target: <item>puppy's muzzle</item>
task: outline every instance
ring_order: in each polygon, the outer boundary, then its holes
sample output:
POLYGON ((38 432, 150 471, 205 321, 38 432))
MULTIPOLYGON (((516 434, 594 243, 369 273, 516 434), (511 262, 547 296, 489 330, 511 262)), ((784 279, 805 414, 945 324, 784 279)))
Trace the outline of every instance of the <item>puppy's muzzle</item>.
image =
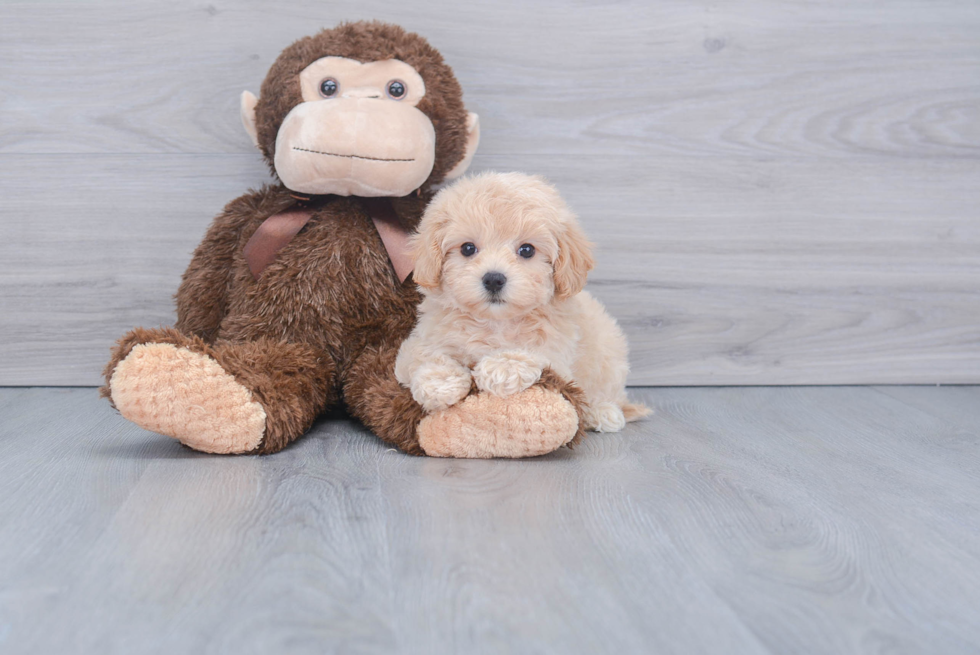
POLYGON ((505 285, 507 280, 506 276, 500 272, 492 271, 485 274, 482 279, 483 286, 491 295, 494 299, 499 294, 505 285))

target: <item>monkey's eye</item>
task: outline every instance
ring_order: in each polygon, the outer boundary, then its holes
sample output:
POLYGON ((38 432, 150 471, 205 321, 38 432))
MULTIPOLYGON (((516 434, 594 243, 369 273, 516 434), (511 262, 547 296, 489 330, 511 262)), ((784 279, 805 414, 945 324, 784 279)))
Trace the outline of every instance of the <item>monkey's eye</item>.
POLYGON ((327 78, 322 80, 319 87, 319 91, 322 96, 326 98, 332 97, 337 93, 338 87, 337 81, 331 78, 327 78))
POLYGON ((467 242, 462 245, 460 249, 461 253, 464 257, 470 257, 477 253, 477 247, 471 242, 467 242))
POLYGON ((536 251, 534 246, 528 243, 520 245, 517 251, 518 255, 524 258, 528 259, 534 256, 536 251))
POLYGON ((398 100, 402 98, 406 95, 407 89, 405 84, 399 80, 392 80, 387 85, 386 89, 388 96, 393 99, 398 100))

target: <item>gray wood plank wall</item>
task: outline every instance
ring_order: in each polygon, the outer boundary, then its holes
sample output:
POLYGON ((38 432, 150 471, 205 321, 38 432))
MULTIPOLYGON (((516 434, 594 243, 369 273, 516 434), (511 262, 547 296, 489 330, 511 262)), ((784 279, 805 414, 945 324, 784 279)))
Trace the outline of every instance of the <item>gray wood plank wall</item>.
POLYGON ((633 385, 980 382, 980 4, 970 0, 838 1, 760 0, 720 4, 703 0, 603 4, 508 0, 496 3, 283 1, 279 2, 52 1, 0 3, 0 385, 95 385, 110 343, 130 326, 171 323, 171 296, 196 242, 222 204, 269 177, 239 125, 237 99, 243 88, 255 91, 278 52, 293 40, 344 19, 381 18, 427 35, 457 70, 468 105, 482 117, 483 142, 473 169, 523 170, 547 175, 561 188, 598 244, 598 266, 590 286, 625 326, 633 346, 633 385))

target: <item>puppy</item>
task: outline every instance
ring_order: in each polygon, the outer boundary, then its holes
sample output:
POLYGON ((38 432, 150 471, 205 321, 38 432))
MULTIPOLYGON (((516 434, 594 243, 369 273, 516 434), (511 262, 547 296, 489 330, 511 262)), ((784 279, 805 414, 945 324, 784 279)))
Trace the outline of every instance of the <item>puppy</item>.
POLYGON ((469 394, 472 381, 481 390, 505 397, 533 386, 546 366, 579 386, 585 397, 584 427, 608 433, 621 430, 626 422, 650 414, 648 407, 628 403, 625 388, 628 370, 627 343, 622 331, 597 300, 582 289, 593 263, 591 247, 573 215, 555 189, 540 178, 517 173, 487 174, 466 178, 439 192, 427 209, 411 242, 415 259, 414 278, 424 296, 415 329, 402 345, 396 361, 395 375, 427 412, 443 409, 456 403, 469 394))

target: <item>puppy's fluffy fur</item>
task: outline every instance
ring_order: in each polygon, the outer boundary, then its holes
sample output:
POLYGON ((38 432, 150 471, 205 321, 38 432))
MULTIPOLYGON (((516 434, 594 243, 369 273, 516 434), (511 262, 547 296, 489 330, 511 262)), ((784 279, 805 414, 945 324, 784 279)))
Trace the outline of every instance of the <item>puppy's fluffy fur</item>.
POLYGON ((487 174, 466 178, 441 191, 427 208, 412 243, 415 260, 414 278, 425 297, 420 306, 417 326, 398 352, 395 374, 427 412, 443 409, 466 397, 474 381, 479 389, 505 397, 533 386, 546 366, 580 386, 586 398, 585 429, 620 431, 626 422, 649 414, 647 407, 628 403, 625 388, 628 367, 626 338, 599 302, 582 289, 593 263, 591 247, 573 215, 555 189, 540 178, 515 173, 487 174), (507 279, 496 293, 484 277, 496 273, 507 279))

